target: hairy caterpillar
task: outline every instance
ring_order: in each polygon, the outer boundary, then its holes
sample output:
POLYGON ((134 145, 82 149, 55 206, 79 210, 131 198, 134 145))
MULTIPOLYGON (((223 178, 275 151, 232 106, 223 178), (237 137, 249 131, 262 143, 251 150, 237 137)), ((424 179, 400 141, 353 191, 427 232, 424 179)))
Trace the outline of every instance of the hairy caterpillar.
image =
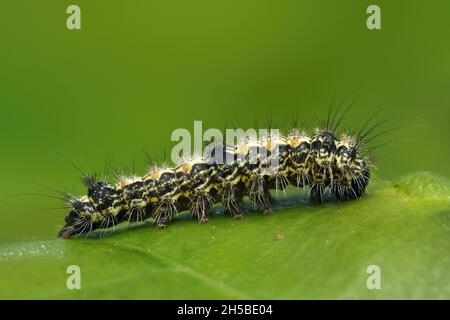
POLYGON ((376 126, 365 129, 372 117, 365 124, 358 134, 352 135, 343 134, 338 138, 335 133, 344 113, 336 122, 336 113, 333 120, 328 119, 324 129, 315 129, 311 135, 294 128, 284 136, 274 137, 269 135, 256 141, 243 140, 233 147, 216 143, 211 154, 220 152, 234 160, 230 163, 218 163, 211 157, 188 160, 174 167, 153 167, 144 177, 120 177, 116 183, 99 180, 94 176, 87 176, 82 179, 88 189, 87 194, 81 198, 66 194, 71 210, 65 219, 66 224, 59 232, 60 237, 67 238, 84 234, 96 229, 106 229, 124 221, 135 222, 153 218, 156 225, 162 229, 182 211, 189 210, 202 224, 207 222, 210 208, 217 203, 221 203, 235 220, 243 216, 242 199, 247 196, 255 203, 261 213, 271 213, 271 189, 284 190, 289 184, 300 188, 309 187, 309 196, 313 201, 322 202, 325 192, 329 192, 338 200, 358 199, 364 195, 370 176, 371 161, 364 147, 373 139, 368 137, 376 126), (249 156, 253 147, 263 148, 269 156, 250 161, 249 156), (275 171, 265 170, 273 157, 277 157, 278 163, 275 171))

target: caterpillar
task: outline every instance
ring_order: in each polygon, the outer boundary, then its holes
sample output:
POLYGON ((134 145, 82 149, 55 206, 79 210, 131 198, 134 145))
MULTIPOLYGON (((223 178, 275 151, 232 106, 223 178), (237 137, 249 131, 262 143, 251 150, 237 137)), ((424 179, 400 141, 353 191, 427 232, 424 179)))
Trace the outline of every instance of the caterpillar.
POLYGON ((76 237, 98 229, 108 229, 124 221, 139 222, 151 218, 159 228, 165 228, 180 212, 189 211, 201 224, 208 222, 210 210, 213 205, 221 203, 233 218, 240 219, 244 213, 242 202, 244 197, 249 197, 263 214, 270 213, 272 200, 271 190, 283 190, 289 185, 300 188, 309 188, 309 198, 314 202, 322 202, 326 193, 339 201, 358 199, 364 195, 371 176, 372 161, 365 147, 371 139, 369 137, 375 126, 365 129, 372 116, 357 134, 343 134, 338 137, 336 132, 343 115, 336 121, 336 113, 332 121, 328 118, 326 125, 321 129, 316 129, 310 134, 297 128, 292 129, 286 135, 274 136, 269 134, 256 140, 247 139, 240 141, 234 146, 218 143, 214 144, 207 156, 189 159, 173 167, 163 166, 154 166, 143 176, 120 176, 117 182, 111 183, 104 179, 99 179, 94 175, 87 175, 82 179, 87 188, 86 195, 79 197, 68 194, 64 195, 70 207, 70 212, 65 218, 65 224, 57 235, 62 238, 76 237), (255 160, 249 157, 255 147, 264 150, 267 157, 257 156, 255 160), (214 160, 219 152, 223 158, 234 160, 224 164, 214 160), (275 157, 277 161, 276 170, 266 170, 275 157))

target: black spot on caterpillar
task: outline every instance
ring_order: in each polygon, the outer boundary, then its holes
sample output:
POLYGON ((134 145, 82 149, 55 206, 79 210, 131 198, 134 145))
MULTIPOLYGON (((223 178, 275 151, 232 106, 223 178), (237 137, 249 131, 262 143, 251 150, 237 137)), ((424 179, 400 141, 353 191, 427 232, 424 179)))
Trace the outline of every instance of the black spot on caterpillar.
POLYGON ((95 229, 107 229, 125 221, 136 222, 151 218, 159 228, 165 228, 181 211, 190 211, 197 219, 199 223, 207 223, 211 207, 220 202, 235 220, 241 218, 244 214, 242 203, 244 197, 250 198, 262 213, 270 213, 272 199, 270 190, 283 190, 289 185, 301 188, 309 187, 309 196, 313 202, 322 202, 327 192, 339 201, 357 199, 363 196, 370 179, 372 162, 367 153, 366 145, 374 139, 373 132, 377 125, 366 128, 374 116, 369 118, 358 133, 353 135, 343 134, 337 137, 336 131, 347 110, 339 117, 329 115, 323 129, 316 129, 310 134, 296 128, 289 131, 286 135, 275 137, 269 135, 256 141, 256 144, 267 151, 268 158, 258 158, 254 161, 249 161, 249 153, 255 142, 241 141, 234 147, 218 144, 212 149, 236 160, 230 163, 218 163, 210 157, 189 160, 172 167, 153 167, 142 177, 120 177, 116 183, 99 180, 93 175, 84 177, 83 181, 88 190, 85 196, 79 197, 68 195, 68 200, 71 210, 65 219, 65 225, 59 232, 59 237, 66 238, 86 234, 95 229), (275 171, 263 170, 274 156, 278 157, 278 164, 275 171), (273 154, 276 145, 278 153, 273 154))

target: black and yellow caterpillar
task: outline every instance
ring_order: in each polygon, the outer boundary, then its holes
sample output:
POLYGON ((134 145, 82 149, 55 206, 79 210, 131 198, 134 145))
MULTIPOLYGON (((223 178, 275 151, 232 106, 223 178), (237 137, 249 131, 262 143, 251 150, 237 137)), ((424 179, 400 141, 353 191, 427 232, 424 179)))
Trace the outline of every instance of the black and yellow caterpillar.
POLYGON ((310 187, 309 195, 313 201, 321 202, 326 191, 338 200, 346 200, 357 199, 364 195, 370 176, 371 161, 364 148, 368 131, 351 136, 343 135, 337 138, 335 134, 336 127, 330 128, 328 124, 325 129, 317 129, 310 135, 293 128, 288 135, 273 138, 269 135, 255 142, 243 141, 236 146, 216 145, 213 150, 221 152, 235 161, 219 163, 208 157, 184 162, 174 167, 154 167, 145 176, 120 178, 116 184, 98 180, 93 176, 88 176, 83 179, 88 189, 87 194, 81 197, 67 196, 72 211, 65 218, 66 223, 59 233, 60 237, 67 238, 84 234, 96 229, 106 229, 124 221, 135 222, 153 218, 156 225, 163 229, 180 212, 188 210, 202 223, 207 223, 210 207, 220 202, 235 220, 243 216, 242 199, 248 196, 263 214, 271 211, 271 189, 284 190, 289 184, 298 187, 310 187), (255 145, 266 150, 269 157, 249 161, 250 151, 255 145), (278 156, 276 170, 266 170, 271 159, 278 156))

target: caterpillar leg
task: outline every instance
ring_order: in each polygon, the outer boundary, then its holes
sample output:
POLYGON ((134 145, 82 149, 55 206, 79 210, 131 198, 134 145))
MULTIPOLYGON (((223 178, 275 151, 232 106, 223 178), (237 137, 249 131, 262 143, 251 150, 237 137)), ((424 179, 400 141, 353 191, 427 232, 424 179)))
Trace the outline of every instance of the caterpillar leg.
POLYGON ((250 190, 249 194, 249 198, 253 200, 261 213, 266 214, 273 212, 270 205, 272 198, 270 192, 268 183, 260 176, 256 176, 252 181, 250 190))
POLYGON ((337 186, 334 188, 332 190, 334 194, 337 199, 342 201, 358 199, 360 198, 364 195, 366 186, 367 184, 361 181, 361 182, 356 183, 356 182, 349 185, 342 186, 342 185, 337 186))
POLYGON ((222 202, 224 206, 230 213, 235 219, 239 219, 243 217, 242 199, 243 197, 241 188, 229 184, 223 189, 222 194, 222 202))
POLYGON ((158 228, 162 229, 166 228, 170 220, 169 216, 166 214, 162 214, 157 218, 155 220, 158 228))
POLYGON ((152 209, 148 206, 146 206, 141 204, 135 205, 133 204, 125 213, 124 221, 125 220, 129 221, 128 222, 128 223, 137 222, 141 222, 148 218, 152 209))
MULTIPOLYGON (((286 197, 286 192, 285 190, 289 184, 290 183, 287 175, 283 173, 279 173, 277 174, 276 174, 272 177, 268 179, 267 184, 268 184, 268 188, 272 190, 275 190, 276 196, 277 200, 279 196, 279 193, 283 193, 284 197, 286 197)), ((271 199, 270 193, 269 195, 269 199, 271 199)))
POLYGON ((160 228, 166 228, 168 223, 174 218, 177 213, 177 209, 172 199, 168 198, 162 201, 155 211, 154 216, 155 222, 159 229, 160 228))
POLYGON ((237 198, 230 200, 225 204, 225 208, 227 209, 234 219, 239 219, 243 217, 244 209, 243 211, 242 204, 242 198, 237 198))
POLYGON ((272 212, 272 209, 270 204, 272 200, 272 198, 270 193, 267 189, 267 192, 265 192, 263 197, 258 196, 257 202, 260 213, 261 212, 264 214, 268 214, 272 212))
POLYGON ((309 199, 310 198, 312 202, 317 203, 323 203, 324 199, 324 195, 326 187, 322 184, 312 184, 311 187, 309 195, 309 199))
POLYGON ((199 223, 203 224, 208 222, 209 219, 208 215, 211 208, 214 204, 214 200, 213 199, 210 195, 206 193, 202 193, 194 197, 191 203, 190 210, 192 214, 193 215, 197 217, 199 223))
POLYGON ((232 203, 228 209, 234 219, 241 219, 243 216, 243 212, 242 205, 241 203, 242 199, 238 199, 240 200, 234 201, 232 203))

